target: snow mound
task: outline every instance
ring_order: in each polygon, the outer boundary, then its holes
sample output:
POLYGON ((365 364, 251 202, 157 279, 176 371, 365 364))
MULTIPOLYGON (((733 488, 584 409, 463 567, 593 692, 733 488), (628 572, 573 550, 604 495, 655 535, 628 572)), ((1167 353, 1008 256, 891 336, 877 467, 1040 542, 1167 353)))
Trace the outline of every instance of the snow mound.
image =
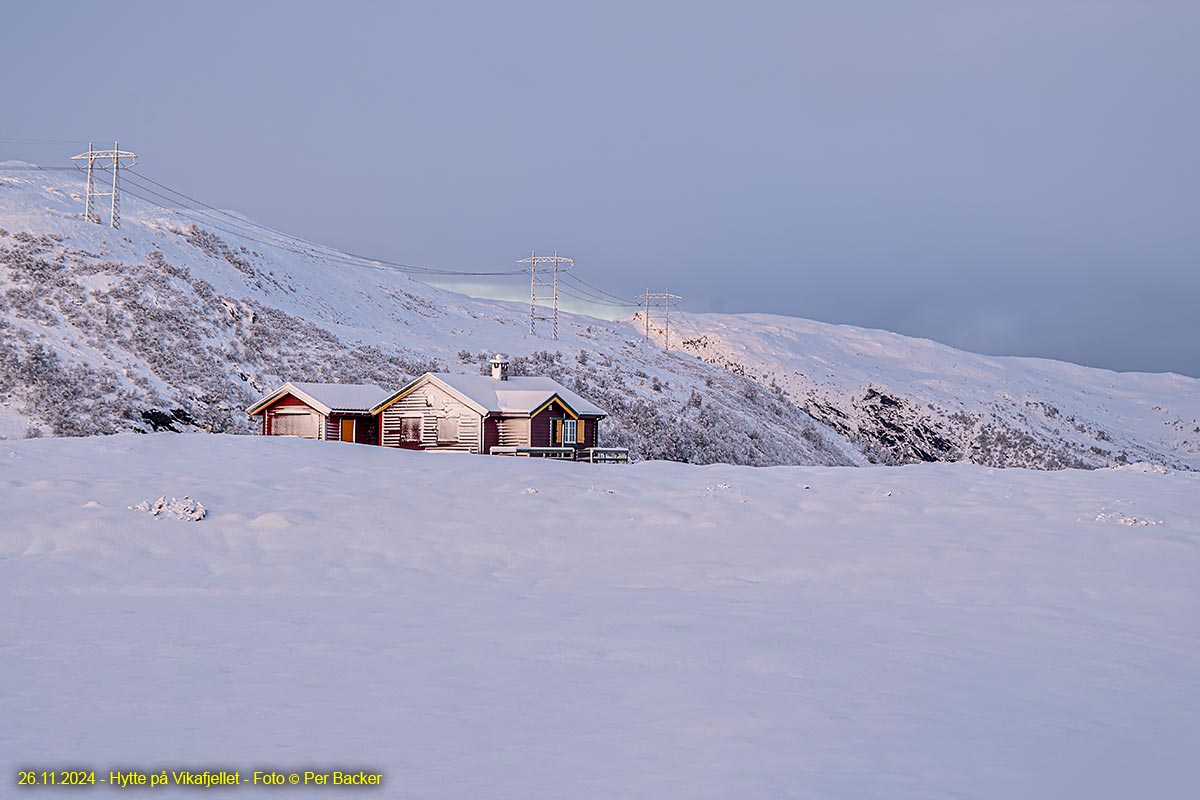
POLYGON ((1158 463, 1146 462, 1136 462, 1130 464, 1113 467, 1113 469, 1142 473, 1169 474, 1171 470, 1167 467, 1158 463))

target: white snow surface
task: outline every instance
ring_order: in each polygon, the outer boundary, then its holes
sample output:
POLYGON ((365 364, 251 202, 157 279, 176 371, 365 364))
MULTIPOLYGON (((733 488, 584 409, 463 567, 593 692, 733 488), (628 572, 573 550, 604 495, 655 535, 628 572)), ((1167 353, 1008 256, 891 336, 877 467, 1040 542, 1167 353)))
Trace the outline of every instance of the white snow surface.
MULTIPOLYGON (((361 768, 385 772, 384 797, 493 798, 1193 798, 1200 778, 1200 475, 1148 466, 1050 473, 955 464, 876 468, 694 466, 661 462, 611 466, 421 453, 297 439, 157 434, 0 443, 0 771, 10 783, 18 768, 361 768), (193 498, 208 510, 199 522, 151 516, 128 506, 159 496, 193 498)), ((243 787, 175 794, 229 797, 293 796, 243 787)), ((31 791, 39 797, 108 797, 116 789, 31 791)), ((328 789, 312 796, 362 796, 328 789)))

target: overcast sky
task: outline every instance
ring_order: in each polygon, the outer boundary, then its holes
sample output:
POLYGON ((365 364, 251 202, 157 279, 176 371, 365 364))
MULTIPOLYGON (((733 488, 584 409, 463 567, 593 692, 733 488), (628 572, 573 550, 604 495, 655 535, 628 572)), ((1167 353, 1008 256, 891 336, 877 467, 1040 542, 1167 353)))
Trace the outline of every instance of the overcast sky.
POLYGON ((136 150, 144 174, 203 200, 311 239, 389 259, 452 268, 505 269, 533 248, 574 256, 583 279, 621 296, 670 287, 691 311, 761 311, 884 328, 991 354, 1038 355, 1124 370, 1200 372, 1200 3, 1141 1, 874 2, 218 3, 64 3, 5 2, 0 157, 62 164, 91 138, 136 150))

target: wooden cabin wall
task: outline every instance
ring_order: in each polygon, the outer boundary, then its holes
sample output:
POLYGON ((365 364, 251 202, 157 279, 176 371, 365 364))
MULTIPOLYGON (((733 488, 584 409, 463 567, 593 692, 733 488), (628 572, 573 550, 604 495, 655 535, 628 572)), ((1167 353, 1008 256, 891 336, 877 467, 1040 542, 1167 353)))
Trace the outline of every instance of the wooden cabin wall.
MULTIPOLYGON (((568 416, 563 408, 559 403, 555 402, 530 419, 531 446, 541 447, 564 446, 555 441, 554 432, 554 419, 568 416)), ((577 450, 597 446, 599 418, 593 417, 579 417, 584 425, 583 437, 573 446, 577 450)))
POLYGON ((552 447, 561 445, 554 441, 553 419, 566 416, 564 409, 558 402, 554 402, 530 419, 531 446, 538 447, 552 447))
POLYGON ((503 418, 498 421, 498 444, 502 446, 530 446, 530 435, 531 427, 529 418, 503 418))
POLYGON ((499 445, 501 442, 500 436, 501 420, 493 416, 489 416, 484 418, 483 422, 484 430, 482 453, 486 454, 490 453, 492 447, 499 445))
POLYGON ((334 414, 327 418, 324 427, 324 439, 331 441, 341 441, 341 425, 343 420, 350 419, 355 420, 354 443, 378 445, 378 423, 375 417, 365 414, 334 414))
POLYGON ((276 420, 281 409, 292 411, 299 407, 306 409, 310 415, 315 416, 317 422, 315 435, 311 438, 323 438, 325 421, 324 416, 293 395, 287 393, 264 410, 263 431, 265 435, 279 435, 277 431, 278 427, 276 420))
POLYGON ((421 449, 481 452, 483 433, 482 419, 478 413, 448 393, 433 385, 427 384, 417 388, 381 413, 383 445, 396 447, 411 446, 401 442, 401 433, 404 417, 421 419, 421 449), (439 420, 450 420, 443 425, 439 425, 439 420), (439 429, 446 435, 439 437, 439 429))
POLYGON ((379 442, 379 436, 378 419, 370 415, 356 416, 355 443, 377 445, 379 442))

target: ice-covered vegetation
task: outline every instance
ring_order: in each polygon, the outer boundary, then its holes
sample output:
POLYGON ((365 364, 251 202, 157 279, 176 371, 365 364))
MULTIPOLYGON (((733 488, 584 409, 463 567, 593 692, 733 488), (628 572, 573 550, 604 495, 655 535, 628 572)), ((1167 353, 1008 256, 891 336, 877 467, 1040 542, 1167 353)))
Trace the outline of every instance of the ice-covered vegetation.
POLYGON ((874 463, 892 464, 937 461, 968 461, 994 466, 1022 466, 1048 469, 1108 467, 1145 459, 1187 469, 1200 468, 1200 380, 1173 374, 1118 373, 1040 359, 991 357, 965 352, 933 342, 880 331, 767 315, 677 314, 681 349, 705 361, 756 381, 852 441, 874 463))
POLYGON ((629 447, 635 458, 762 465, 896 463, 963 459, 996 466, 1093 467, 1144 459, 1186 468, 1200 465, 1199 382, 1175 376, 1159 381, 1042 362, 989 359, 881 332, 754 316, 678 316, 684 352, 665 352, 655 340, 643 341, 637 325, 564 314, 561 340, 528 335, 524 305, 474 299, 428 286, 392 271, 347 264, 327 251, 261 232, 246 239, 225 219, 223 229, 127 197, 121 231, 81 221, 72 178, 23 171, 5 179, 0 206, 0 434, 6 438, 165 430, 249 433, 253 427, 242 411, 258 396, 284 381, 370 382, 394 388, 427 369, 474 370, 482 357, 499 350, 514 357, 514 371, 550 375, 608 409, 602 444, 629 447))

